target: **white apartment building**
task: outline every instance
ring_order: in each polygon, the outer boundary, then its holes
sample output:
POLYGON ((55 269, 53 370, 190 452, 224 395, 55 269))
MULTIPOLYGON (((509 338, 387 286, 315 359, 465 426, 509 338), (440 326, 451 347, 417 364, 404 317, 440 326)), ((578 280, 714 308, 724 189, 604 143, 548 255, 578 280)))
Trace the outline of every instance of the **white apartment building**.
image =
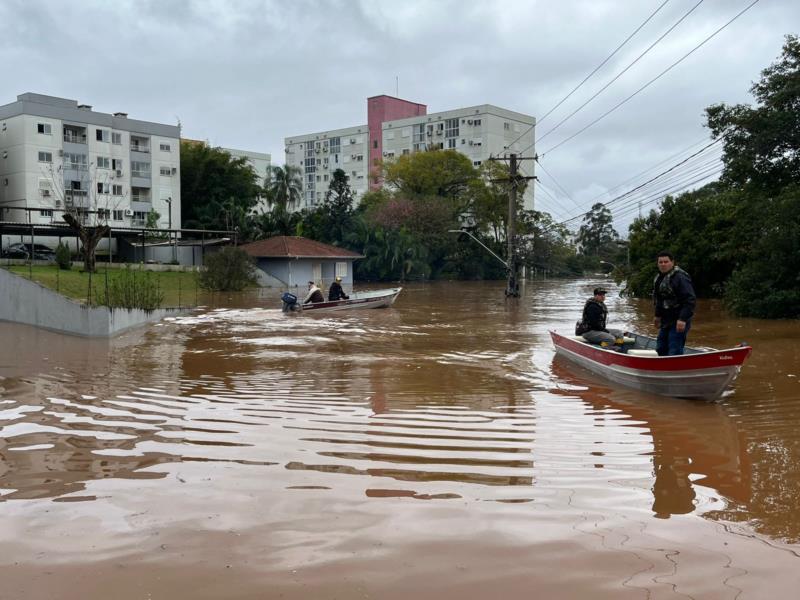
MULTIPOLYGON (((476 168, 490 158, 507 155, 509 151, 525 149, 525 156, 531 156, 534 152, 535 119, 530 116, 487 104, 427 114, 427 106, 388 96, 377 96, 368 99, 368 124, 354 127, 285 138, 286 164, 301 168, 303 175, 303 201, 296 209, 316 206, 324 200, 333 170, 340 167, 348 176, 357 200, 369 189, 380 185, 375 168, 381 160, 387 161, 405 154, 434 148, 455 150, 467 156, 476 168)), ((534 205, 534 186, 529 184, 523 198, 524 207, 531 210, 534 205)), ((523 165, 526 175, 533 175, 533 162, 529 161, 523 165)))
POLYGON ((61 222, 65 211, 70 210, 82 216, 86 223, 107 223, 113 227, 143 227, 151 210, 159 214, 159 228, 179 228, 181 223, 180 178, 180 127, 127 118, 127 113, 118 112, 110 114, 93 111, 90 106, 68 99, 30 93, 18 95, 16 102, 0 106, 0 220, 38 224, 61 222))
POLYGON ((367 125, 353 127, 285 138, 286 165, 298 167, 302 172, 303 188, 302 199, 299 206, 287 207, 296 210, 304 208, 311 208, 323 202, 333 174, 336 169, 343 169, 347 175, 357 201, 369 188, 369 129, 367 125))
MULTIPOLYGON (((269 171, 271 167, 271 155, 267 153, 263 153, 245 150, 226 148, 220 148, 227 152, 234 158, 245 158, 258 176, 258 185, 263 188, 268 176, 269 171)), ((266 202, 261 197, 253 212, 262 212, 267 210, 266 202)))
MULTIPOLYGON (((532 117, 490 105, 481 105, 385 122, 382 125, 382 160, 387 161, 402 155, 429 149, 446 149, 455 150, 467 156, 475 167, 479 167, 491 157, 501 157, 509 153, 508 147, 513 143, 512 151, 526 149, 525 155, 531 156, 533 152, 535 121, 532 117)), ((526 209, 533 210, 534 185, 528 184, 522 203, 526 209)), ((528 161, 524 166, 526 173, 532 174, 532 161, 528 161)))

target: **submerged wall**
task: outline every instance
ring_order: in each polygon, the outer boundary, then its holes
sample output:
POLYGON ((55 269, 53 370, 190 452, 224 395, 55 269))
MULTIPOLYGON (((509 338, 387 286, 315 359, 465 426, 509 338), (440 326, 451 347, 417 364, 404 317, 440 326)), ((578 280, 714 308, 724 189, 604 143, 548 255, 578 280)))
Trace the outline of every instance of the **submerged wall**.
POLYGON ((28 280, 4 269, 0 269, 0 320, 26 324, 64 333, 88 337, 111 337, 138 326, 185 312, 179 309, 160 309, 152 311, 121 309, 110 309, 106 307, 89 307, 69 299, 37 283, 28 280))

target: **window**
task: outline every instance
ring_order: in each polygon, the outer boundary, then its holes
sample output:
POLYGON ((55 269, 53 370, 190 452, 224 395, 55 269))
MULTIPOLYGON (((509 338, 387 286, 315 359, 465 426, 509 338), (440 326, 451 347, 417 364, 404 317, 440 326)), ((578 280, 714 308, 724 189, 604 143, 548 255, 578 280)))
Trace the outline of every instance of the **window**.
POLYGON ((133 215, 133 219, 136 221, 141 221, 143 225, 146 220, 147 216, 147 213, 143 211, 134 211, 133 215))
POLYGON ((96 141, 104 142, 108 142, 109 140, 109 134, 110 134, 109 130, 101 129, 96 129, 96 141))
POLYGON ((98 208, 97 213, 98 219, 101 220, 109 220, 111 211, 108 209, 98 208))
POLYGON ((96 186, 97 188, 97 193, 100 194, 108 194, 109 192, 109 183, 97 182, 96 186))
POLYGON ((378 148, 378 142, 379 141, 375 140, 373 142, 373 148, 376 149, 378 148))
POLYGON ((407 149, 403 149, 402 152, 403 155, 406 155, 410 153, 410 150, 406 148, 407 149))
POLYGON ((112 144, 119 145, 123 144, 122 143, 122 134, 119 132, 112 132, 111 136, 112 144))
POLYGON ((506 122, 504 122, 504 130, 509 131, 510 129, 510 123, 506 122))
POLYGON ((41 210, 40 211, 40 216, 43 217, 48 217, 52 218, 53 216, 53 210, 49 209, 43 209, 41 210))
POLYGON ((447 147, 448 149, 452 149, 456 148, 456 139, 454 138, 448 138, 447 141, 447 147))
POLYGON ((162 143, 160 145, 160 150, 164 152, 171 152, 171 148, 170 144, 162 143))
POLYGON ((319 182, 321 181, 321 177, 320 175, 316 175, 316 181, 319 182))
POLYGON ((51 124, 45 123, 37 123, 37 132, 40 134, 48 135, 52 135, 52 131, 51 124))
POLYGON ((132 176, 146 178, 150 177, 150 163, 137 161, 132 161, 131 166, 131 172, 132 176))
POLYGON ((87 156, 83 154, 71 153, 64 153, 64 168, 79 170, 87 170, 87 156))
POLYGON ((481 119, 475 119, 473 122, 474 125, 476 126, 480 126, 481 124, 481 119))
POLYGON ((118 159, 114 158, 116 159, 112 159, 112 169, 117 170, 119 170, 123 168, 123 163, 122 159, 118 159))
POLYGON ((123 210, 119 210, 115 209, 114 211, 113 209, 113 220, 116 221, 122 221, 123 219, 123 210))
POLYGON ((323 179, 323 180, 327 182, 329 179, 329 178, 328 174, 324 174, 323 179))
POLYGON ((112 191, 113 195, 120 196, 123 194, 123 189, 122 185, 116 185, 116 184, 112 186, 112 191))
POLYGON ((478 160, 477 161, 473 161, 473 166, 477 167, 481 166, 482 162, 483 161, 478 160))
MULTIPOLYGON (((447 119, 445 122, 445 138, 453 138, 458 137, 459 133, 459 121, 457 117, 453 119, 447 119)), ((455 147, 455 145, 447 147, 455 147)))
POLYGON ((38 152, 38 161, 44 163, 52 163, 52 153, 50 152, 45 152, 42 151, 38 152))
POLYGON ((102 169, 109 169, 110 167, 111 162, 109 158, 108 157, 104 157, 98 156, 96 160, 97 164, 97 168, 102 169))
POLYGON ((44 180, 39 180, 39 190, 40 196, 44 198, 52 196, 52 190, 50 181, 44 180))
POLYGON ((172 168, 163 166, 161 167, 160 168, 160 175, 165 176, 171 176, 171 169, 172 168))
POLYGON ((341 150, 341 137, 330 138, 330 154, 339 153, 341 150))
POLYGON ((347 277, 347 262, 336 262, 335 271, 335 277, 347 277))
POLYGON ((356 158, 357 161, 363 161, 363 155, 357 155, 356 158))

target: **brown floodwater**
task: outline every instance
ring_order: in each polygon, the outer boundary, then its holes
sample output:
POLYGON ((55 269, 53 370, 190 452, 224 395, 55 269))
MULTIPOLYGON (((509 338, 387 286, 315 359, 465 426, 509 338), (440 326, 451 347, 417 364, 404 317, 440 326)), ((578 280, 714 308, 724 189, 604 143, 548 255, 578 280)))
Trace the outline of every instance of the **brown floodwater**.
MULTIPOLYGON (((86 340, 0 322, 0 599, 40 599, 461 598, 797 598, 800 565, 800 322, 734 319, 724 314, 717 302, 701 301, 689 344, 724 348, 747 340, 755 350, 732 389, 715 403, 661 398, 618 387, 554 356, 548 329, 571 330, 596 280, 527 282, 522 299, 505 301, 502 282, 413 284, 406 287, 393 308, 324 316, 282 315, 275 292, 214 297, 198 312, 105 341, 86 340)), ((614 326, 644 331, 650 329, 650 304, 611 294, 608 301, 614 326)))

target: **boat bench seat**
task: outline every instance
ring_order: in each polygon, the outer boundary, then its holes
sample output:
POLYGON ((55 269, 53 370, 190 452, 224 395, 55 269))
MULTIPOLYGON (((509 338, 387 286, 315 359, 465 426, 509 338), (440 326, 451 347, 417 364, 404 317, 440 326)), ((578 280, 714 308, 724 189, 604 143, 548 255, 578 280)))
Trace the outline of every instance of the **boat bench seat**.
POLYGON ((657 357, 659 356, 656 350, 652 349, 629 349, 626 353, 633 356, 652 357, 657 357))

